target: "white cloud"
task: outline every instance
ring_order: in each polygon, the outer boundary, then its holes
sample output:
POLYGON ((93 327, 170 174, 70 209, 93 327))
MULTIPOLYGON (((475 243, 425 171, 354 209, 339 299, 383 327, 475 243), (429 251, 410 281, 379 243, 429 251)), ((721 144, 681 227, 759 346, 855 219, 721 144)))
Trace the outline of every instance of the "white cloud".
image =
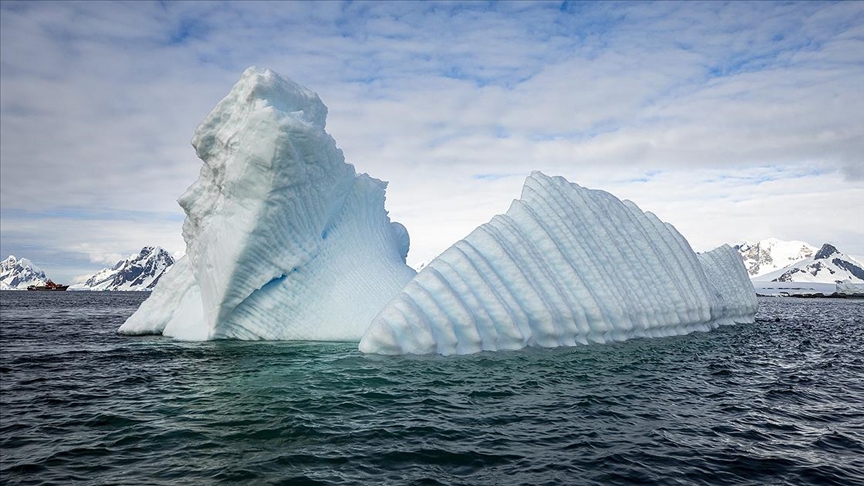
POLYGON ((248 65, 273 68, 318 92, 330 109, 328 128, 357 170, 389 181, 387 204, 393 218, 406 224, 412 236, 411 262, 426 261, 518 198, 522 178, 535 168, 628 198, 676 225, 698 250, 724 242, 766 237, 837 242, 847 252, 864 254, 864 8, 857 2, 788 4, 764 3, 499 3, 333 2, 145 3, 3 2, 0 33, 0 129, 1 247, 23 254, 78 255, 78 269, 94 257, 99 263, 155 243, 175 252, 183 252, 176 198, 195 180, 200 163, 188 143, 194 128, 248 65), (111 217, 93 216, 94 211, 110 211, 111 217), (143 221, 140 211, 156 215, 143 221))

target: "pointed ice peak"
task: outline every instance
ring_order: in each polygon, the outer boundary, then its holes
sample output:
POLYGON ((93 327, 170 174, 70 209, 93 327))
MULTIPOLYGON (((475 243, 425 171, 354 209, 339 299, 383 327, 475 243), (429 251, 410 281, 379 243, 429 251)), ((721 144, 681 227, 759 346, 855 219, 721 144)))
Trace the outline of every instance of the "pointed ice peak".
POLYGON ((830 243, 826 243, 810 257, 801 260, 779 270, 760 275, 752 280, 766 282, 800 282, 823 283, 838 283, 848 279, 857 284, 864 283, 864 266, 854 258, 843 253, 830 243))
POLYGON ((13 255, 11 255, 0 263, 0 281, 4 289, 23 289, 30 285, 42 285, 47 278, 44 271, 25 258, 18 259, 13 255))
POLYGON ((259 69, 254 66, 246 69, 232 90, 244 94, 246 102, 255 102, 259 107, 271 105, 274 109, 288 113, 302 112, 303 118, 324 129, 327 115, 327 108, 316 93, 298 84, 288 77, 279 74, 269 69, 259 69))
POLYGON ((825 259, 829 258, 832 255, 839 252, 836 247, 826 242, 814 256, 814 260, 825 259))
POLYGON ((386 183, 357 173, 325 129, 327 110, 318 95, 271 71, 250 68, 198 127, 192 141, 203 164, 198 178, 177 201, 187 214, 182 228, 187 251, 181 266, 160 283, 153 296, 120 328, 123 333, 161 332, 184 338, 292 339, 305 340, 359 340, 370 320, 416 272, 403 263, 411 242, 403 226, 392 224, 384 207, 386 183))
POLYGON ((40 270, 32 261, 26 258, 17 259, 14 255, 9 255, 6 259, 2 261, 2 265, 6 268, 10 268, 16 266, 23 268, 30 268, 37 272, 41 272, 41 268, 40 270))
POLYGON ((72 286, 72 290, 108 290, 117 291, 138 290, 151 291, 163 274, 168 272, 175 262, 172 256, 159 246, 145 246, 139 252, 131 254, 128 258, 118 261, 113 267, 103 269, 90 276, 85 278, 83 283, 72 286))
POLYGON ((129 260, 158 259, 167 259, 173 261, 173 257, 165 250, 159 246, 145 246, 137 253, 135 253, 130 256, 129 260))
POLYGON ((161 247, 155 246, 144 246, 139 253, 131 255, 134 258, 145 258, 152 254, 157 255, 161 252, 166 252, 161 247))
POLYGON ((252 128, 244 126, 252 113, 270 109, 324 129, 328 110, 317 94, 299 85, 292 80, 267 69, 251 67, 245 70, 240 79, 197 128, 192 141, 199 157, 206 161, 211 153, 231 144, 231 136, 241 130, 252 128))
POLYGON ((741 256, 750 275, 754 278, 788 266, 794 263, 810 257, 817 251, 817 247, 813 246, 801 241, 786 241, 775 238, 768 238, 755 242, 745 242, 734 247, 741 256))
POLYGON ((127 260, 134 260, 145 259, 152 256, 155 257, 162 257, 163 254, 173 260, 174 258, 163 248, 159 246, 148 245, 143 247, 139 252, 132 253, 127 260))

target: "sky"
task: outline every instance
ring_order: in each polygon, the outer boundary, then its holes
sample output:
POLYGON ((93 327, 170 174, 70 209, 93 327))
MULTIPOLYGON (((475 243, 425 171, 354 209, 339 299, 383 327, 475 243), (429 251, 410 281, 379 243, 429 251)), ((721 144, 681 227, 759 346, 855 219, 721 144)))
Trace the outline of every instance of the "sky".
POLYGON ((389 182, 386 205, 392 219, 405 225, 411 235, 410 265, 425 263, 493 215, 505 212, 533 169, 628 199, 674 225, 697 251, 771 237, 819 245, 829 241, 848 254, 864 255, 864 2, 773 3, 769 2, 547 2, 74 2, 12 2, 0 1, 0 256, 28 257, 56 281, 70 283, 153 244, 179 256, 185 252, 180 229, 185 215, 175 200, 196 180, 201 164, 189 142, 196 127, 249 66, 272 69, 317 92, 329 109, 327 129, 357 171, 389 182))

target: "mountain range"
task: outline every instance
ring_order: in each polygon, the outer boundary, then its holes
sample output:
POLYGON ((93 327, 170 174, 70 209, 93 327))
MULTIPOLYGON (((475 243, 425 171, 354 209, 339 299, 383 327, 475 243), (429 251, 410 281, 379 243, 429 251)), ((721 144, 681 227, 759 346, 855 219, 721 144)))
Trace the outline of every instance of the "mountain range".
MULTIPOLYGON (((847 282, 854 284, 864 284, 864 258, 847 255, 832 245, 827 243, 818 248, 802 241, 786 241, 771 238, 755 242, 744 242, 733 246, 739 253, 752 281, 757 282, 817 283, 832 284, 847 282)), ((176 261, 166 250, 156 246, 146 246, 139 252, 119 261, 112 267, 103 269, 86 278, 84 282, 70 286, 70 290, 151 291, 163 274, 169 271, 176 261)), ((0 290, 24 290, 30 285, 43 285, 47 279, 45 272, 26 258, 19 259, 11 255, 0 263, 0 290)))
POLYGON ((8 290, 25 289, 30 285, 44 285, 47 279, 44 271, 25 258, 18 259, 13 255, 11 255, 0 263, 0 290, 8 290))
POLYGON ((797 282, 835 284, 846 281, 857 284, 864 283, 864 264, 859 258, 848 255, 837 249, 834 245, 827 243, 818 248, 799 241, 784 241, 771 238, 754 243, 747 242, 734 246, 741 256, 753 282, 797 282))
POLYGON ((102 269, 86 279, 84 283, 77 284, 70 286, 69 290, 81 290, 100 291, 104 290, 117 291, 151 291, 161 278, 175 263, 174 258, 165 250, 160 247, 146 246, 139 253, 130 255, 127 259, 118 261, 113 267, 102 269))
POLYGON ((767 274, 786 267, 807 258, 812 257, 818 248, 802 241, 784 241, 773 238, 769 238, 754 243, 746 242, 733 246, 740 254, 751 279, 767 274))
MULTIPOLYGON (((70 286, 68 290, 99 291, 103 290, 118 291, 151 291, 162 276, 171 269, 175 262, 174 258, 165 250, 160 247, 146 246, 139 252, 119 261, 112 267, 103 269, 88 277, 81 283, 70 286)), ((0 262, 0 290, 23 290, 32 285, 44 285, 48 279, 44 271, 25 258, 18 259, 11 254, 6 260, 0 262)))

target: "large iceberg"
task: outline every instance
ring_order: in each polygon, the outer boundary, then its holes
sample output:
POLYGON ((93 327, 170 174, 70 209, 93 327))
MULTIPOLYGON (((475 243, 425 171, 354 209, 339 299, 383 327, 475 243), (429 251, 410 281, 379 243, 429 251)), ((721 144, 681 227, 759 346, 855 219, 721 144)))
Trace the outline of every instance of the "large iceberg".
POLYGON ((375 314, 417 273, 405 264, 410 240, 404 226, 390 221, 384 208, 386 183, 355 172, 324 127, 327 109, 316 94, 271 71, 250 68, 197 128, 192 143, 203 163, 198 180, 177 200, 187 215, 182 229, 187 253, 155 289, 153 293, 118 331, 127 334, 159 333, 184 339, 258 339, 359 341, 375 314))
POLYGON ((386 183, 356 172, 324 129, 327 110, 317 95, 270 71, 250 68, 198 127, 192 141, 203 163, 199 178, 178 201, 187 216, 183 226, 186 253, 118 332, 129 334, 157 333, 182 339, 250 339, 356 341, 364 353, 464 354, 482 351, 599 343, 637 337, 664 336, 711 329, 723 324, 753 321, 757 300, 739 255, 727 245, 698 256, 672 226, 609 194, 535 172, 526 180, 521 199, 514 201, 506 214, 495 217, 441 254, 418 274, 405 264, 410 241, 405 227, 389 220, 384 205, 386 183))
POLYGON ((553 347, 624 340, 628 338, 666 336, 712 329, 724 324, 753 322, 758 302, 738 253, 726 245, 698 256, 675 228, 628 201, 621 201, 605 191, 585 189, 564 179, 533 172, 527 179, 520 199, 514 201, 506 214, 496 216, 442 253, 414 277, 374 320, 358 345, 362 352, 385 354, 463 354, 491 350, 512 350, 530 346, 553 347))

